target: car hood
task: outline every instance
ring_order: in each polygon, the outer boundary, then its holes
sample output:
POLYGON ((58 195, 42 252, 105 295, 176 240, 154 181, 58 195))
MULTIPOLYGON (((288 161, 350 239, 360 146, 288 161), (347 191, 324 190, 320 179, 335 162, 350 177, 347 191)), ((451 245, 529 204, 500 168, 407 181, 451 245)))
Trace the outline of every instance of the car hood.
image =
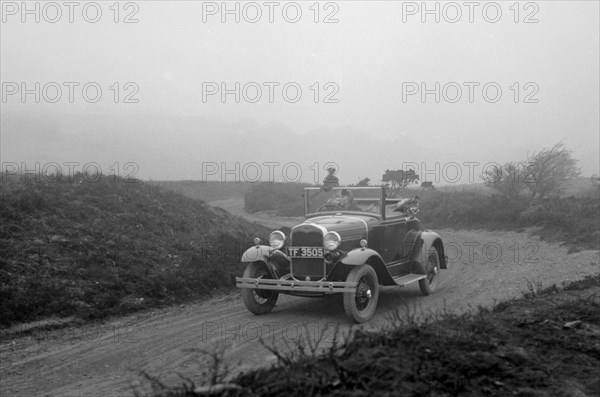
POLYGON ((352 215, 343 214, 345 215, 334 215, 320 216, 307 219, 304 223, 307 224, 315 224, 324 228, 328 231, 334 231, 338 233, 343 240, 359 240, 363 238, 368 238, 368 230, 376 223, 378 223, 378 219, 370 216, 352 215))

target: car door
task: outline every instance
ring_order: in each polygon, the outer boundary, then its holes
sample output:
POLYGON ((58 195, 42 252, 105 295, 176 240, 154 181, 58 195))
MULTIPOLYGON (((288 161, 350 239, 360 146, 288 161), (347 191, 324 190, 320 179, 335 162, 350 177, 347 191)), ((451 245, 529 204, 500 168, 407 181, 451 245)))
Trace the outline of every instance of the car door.
POLYGON ((383 234, 382 252, 380 252, 392 277, 397 277, 411 273, 410 263, 402 259, 402 247, 408 228, 408 218, 402 214, 398 213, 398 215, 393 215, 382 222, 383 234))

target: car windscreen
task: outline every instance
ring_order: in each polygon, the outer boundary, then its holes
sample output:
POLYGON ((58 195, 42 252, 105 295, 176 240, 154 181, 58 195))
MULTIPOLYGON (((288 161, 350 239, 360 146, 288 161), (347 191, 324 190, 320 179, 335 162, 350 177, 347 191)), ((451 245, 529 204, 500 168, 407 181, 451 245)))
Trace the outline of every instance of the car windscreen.
POLYGON ((381 213, 381 203, 382 189, 379 187, 336 187, 326 190, 319 188, 305 188, 306 213, 311 214, 323 212, 356 211, 377 214, 381 213))

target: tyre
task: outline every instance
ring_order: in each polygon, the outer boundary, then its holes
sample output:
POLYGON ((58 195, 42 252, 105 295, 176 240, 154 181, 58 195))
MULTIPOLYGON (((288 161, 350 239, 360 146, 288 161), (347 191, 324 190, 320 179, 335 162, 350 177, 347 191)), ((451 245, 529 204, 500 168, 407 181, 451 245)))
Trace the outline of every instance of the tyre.
MULTIPOLYGON (((271 312, 277 301, 279 294, 276 290, 272 290, 242 288, 241 291, 242 300, 249 311, 257 315, 265 314, 271 312)), ((266 266, 263 262, 253 262, 248 264, 244 272, 243 278, 272 278, 266 266)))
POLYGON ((426 261, 423 267, 426 278, 419 280, 419 284, 421 291, 423 295, 428 295, 432 294, 436 290, 439 280, 439 275, 440 263, 438 250, 435 248, 431 248, 427 255, 426 261))
POLYGON ((355 322, 360 323, 367 321, 372 317, 376 309, 379 295, 379 285, 377 276, 375 270, 369 265, 365 264, 353 268, 348 275, 346 282, 357 282, 356 290, 352 292, 344 292, 343 297, 344 309, 347 316, 355 322))

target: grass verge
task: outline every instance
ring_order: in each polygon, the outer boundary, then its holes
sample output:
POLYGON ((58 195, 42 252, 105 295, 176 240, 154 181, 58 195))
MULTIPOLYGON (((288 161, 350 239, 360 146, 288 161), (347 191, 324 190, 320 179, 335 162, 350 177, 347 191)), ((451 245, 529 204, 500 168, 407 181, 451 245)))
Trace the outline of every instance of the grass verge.
POLYGON ((269 234, 267 229, 231 215, 225 211, 139 181, 129 181, 107 176, 92 178, 80 175, 55 179, 12 177, 3 176, 0 191, 1 200, 0 213, 0 325, 4 327, 51 317, 72 317, 82 320, 91 320, 113 315, 121 315, 146 308, 177 303, 208 295, 220 288, 232 288, 231 275, 242 275, 243 269, 239 262, 242 253, 250 244, 253 236, 258 235, 264 238, 269 234))
POLYGON ((310 344, 300 344, 292 351, 273 351, 280 361, 278 365, 229 378, 230 382, 224 383, 225 377, 216 369, 220 377, 203 377, 197 387, 190 379, 182 387, 170 388, 160 384, 153 396, 198 396, 202 395, 259 396, 351 395, 356 396, 388 395, 431 396, 459 395, 474 396, 490 395, 533 396, 583 396, 600 395, 600 378, 596 369, 600 366, 600 275, 567 285, 563 290, 555 286, 544 290, 530 288, 522 298, 502 303, 491 309, 481 309, 476 313, 461 315, 443 314, 422 323, 416 321, 414 314, 396 315, 394 327, 379 333, 355 332, 352 338, 336 343, 323 354, 317 354, 310 344))

